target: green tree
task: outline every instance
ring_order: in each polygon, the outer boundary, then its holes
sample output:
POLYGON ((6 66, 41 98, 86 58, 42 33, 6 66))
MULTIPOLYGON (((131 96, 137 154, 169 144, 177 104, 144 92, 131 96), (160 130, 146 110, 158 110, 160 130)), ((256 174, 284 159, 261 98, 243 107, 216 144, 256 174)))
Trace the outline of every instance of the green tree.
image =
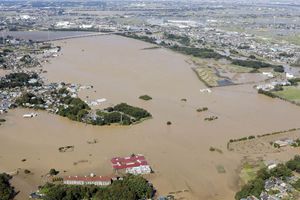
POLYGON ((277 167, 274 168, 270 170, 270 175, 276 177, 278 177, 284 179, 288 177, 292 176, 292 170, 289 169, 286 165, 282 164, 278 164, 277 167))
POLYGON ((296 155, 293 159, 289 160, 286 164, 287 168, 288 168, 293 171, 300 172, 300 156, 298 155, 296 155))
POLYGON ((10 184, 10 182, 9 181, 13 178, 9 175, 4 173, 2 174, 0 174, 0 200, 9 200, 13 199, 16 194, 15 190, 14 189, 10 184))
POLYGON ((240 191, 236 193, 235 198, 237 200, 241 200, 239 199, 245 198, 252 195, 256 196, 258 198, 263 190, 264 190, 264 180, 260 179, 262 178, 258 178, 250 181, 245 185, 244 185, 240 191))
POLYGON ((56 175, 60 172, 58 171, 53 168, 51 170, 50 168, 49 174, 52 176, 56 175))
POLYGON ((87 186, 86 185, 80 186, 75 186, 59 184, 58 185, 50 184, 48 183, 41 187, 41 191, 45 194, 44 200, 76 200, 80 199, 107 200, 132 200, 147 199, 153 197, 154 193, 154 190, 151 184, 149 184, 147 180, 146 181, 143 177, 139 176, 128 175, 123 178, 123 180, 119 180, 115 181, 110 185, 106 187, 100 187, 91 185, 87 186))

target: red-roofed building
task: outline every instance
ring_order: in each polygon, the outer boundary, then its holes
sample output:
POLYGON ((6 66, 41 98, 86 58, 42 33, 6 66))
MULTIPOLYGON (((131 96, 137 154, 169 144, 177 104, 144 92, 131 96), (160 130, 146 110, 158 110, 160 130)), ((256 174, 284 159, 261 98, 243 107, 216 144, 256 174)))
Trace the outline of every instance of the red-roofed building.
POLYGON ((143 155, 137 154, 139 155, 134 155, 127 157, 116 157, 111 159, 111 161, 113 169, 118 170, 120 170, 125 169, 126 173, 135 174, 135 175, 140 174, 147 174, 151 173, 151 168, 143 155))
POLYGON ((106 176, 66 176, 68 177, 64 177, 63 183, 69 185, 90 185, 103 186, 107 186, 111 184, 112 182, 112 177, 106 176))

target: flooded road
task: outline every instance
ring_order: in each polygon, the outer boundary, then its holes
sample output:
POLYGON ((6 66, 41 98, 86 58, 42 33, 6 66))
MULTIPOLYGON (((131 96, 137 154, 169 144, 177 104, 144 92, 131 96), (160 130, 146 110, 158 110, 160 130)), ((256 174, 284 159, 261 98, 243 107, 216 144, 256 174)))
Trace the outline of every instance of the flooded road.
POLYGON ((117 36, 100 36, 89 38, 83 38, 55 42, 62 47, 62 55, 52 60, 43 67, 48 72, 44 75, 48 82, 57 82, 61 81, 93 86, 92 90, 81 91, 80 96, 84 99, 92 99, 107 98, 102 107, 113 105, 122 102, 145 108, 152 114, 153 118, 137 125, 126 127, 115 126, 105 127, 97 127, 74 122, 64 118, 40 111, 38 117, 28 120, 21 117, 27 110, 18 109, 8 112, 7 121, 0 129, 0 169, 7 171, 13 171, 18 168, 31 170, 33 175, 20 175, 22 183, 16 181, 17 187, 21 188, 28 183, 28 188, 36 189, 37 185, 41 184, 41 176, 47 173, 51 167, 59 170, 64 175, 88 174, 92 172, 99 175, 106 175, 112 173, 110 158, 114 156, 125 156, 134 153, 143 153, 156 173, 148 177, 161 194, 165 195, 169 193, 184 190, 189 190, 182 195, 188 199, 232 199, 237 189, 238 176, 236 171, 242 156, 226 150, 228 139, 299 127, 300 108, 287 102, 258 95, 251 85, 223 87, 212 89, 212 93, 201 93, 200 89, 206 88, 191 69, 192 66, 185 61, 186 57, 165 49, 142 50, 153 45, 142 42, 117 36), (74 152, 60 153, 57 148, 67 145, 74 145, 74 152), (154 99, 147 102, 140 100, 139 95, 149 94, 154 99), (223 154, 208 151, 210 146, 221 148, 223 154), (198 113, 195 109, 208 106, 208 112, 198 113), (218 116, 217 120, 208 122, 203 119, 210 116, 218 116), (217 166, 223 166, 227 173, 218 173, 217 166), (90 145, 86 142, 97 138, 99 143, 90 145), (171 127, 166 125, 166 121, 172 121, 171 127), (20 162, 26 157, 26 162, 20 162), (187 99, 186 103, 180 99, 187 99))

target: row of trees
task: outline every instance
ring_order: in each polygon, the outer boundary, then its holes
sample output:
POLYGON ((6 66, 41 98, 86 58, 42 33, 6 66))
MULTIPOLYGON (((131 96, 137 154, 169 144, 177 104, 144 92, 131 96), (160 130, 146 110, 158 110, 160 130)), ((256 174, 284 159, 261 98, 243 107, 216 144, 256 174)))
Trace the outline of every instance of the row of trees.
POLYGON ((90 199, 113 200, 131 200, 148 199, 154 196, 155 191, 153 187, 147 180, 140 176, 128 175, 121 180, 114 181, 110 186, 104 187, 99 187, 91 185, 87 186, 76 186, 64 185, 60 184, 56 185, 48 183, 41 187, 41 191, 45 193, 44 200, 67 200, 90 199))
POLYGON ((256 60, 247 60, 233 59, 232 62, 232 64, 241 66, 246 67, 257 69, 264 68, 274 68, 272 69, 276 72, 280 72, 280 73, 284 72, 284 69, 282 65, 275 65, 268 63, 256 60))
POLYGON ((138 35, 134 34, 119 33, 116 35, 120 35, 122 36, 131 38, 139 40, 150 43, 155 44, 156 44, 156 39, 151 37, 138 35))
POLYGON ((177 35, 170 33, 165 32, 164 35, 164 37, 170 40, 173 40, 177 41, 182 44, 186 46, 189 46, 191 42, 190 38, 187 36, 186 35, 184 36, 177 35))
MULTIPOLYGON (((254 139, 257 137, 258 138, 274 135, 290 132, 297 131, 295 130, 300 130, 299 128, 292 128, 290 129, 284 130, 272 132, 270 133, 266 133, 259 135, 256 136, 252 135, 248 136, 249 137, 244 137, 236 139, 231 139, 230 138, 229 143, 243 141, 254 139)), ((300 144, 300 139, 299 142, 300 144)), ((297 139, 296 141, 298 141, 297 139)))
MULTIPOLYGON (((166 44, 164 41, 159 44, 178 52, 188 55, 190 55, 201 58, 210 58, 217 59, 226 58, 226 56, 224 56, 216 52, 212 49, 205 48, 187 47, 180 46, 176 45, 171 46, 171 44, 166 44)), ((180 36, 172 34, 166 33, 165 34, 166 39, 175 40, 182 44, 186 46, 190 46, 190 39, 186 36, 180 36)), ((134 34, 118 34, 127 37, 144 41, 149 43, 156 44, 156 39, 151 37, 146 36, 142 36, 134 34)))
POLYGON ((259 89, 258 92, 259 94, 263 94, 272 98, 276 98, 277 96, 273 93, 270 91, 262 90, 264 89, 259 89))
POLYGON ((230 143, 244 141, 248 140, 255 139, 255 136, 251 135, 251 136, 239 138, 237 139, 230 139, 229 142, 230 143))
POLYGON ((216 52, 212 49, 204 48, 188 47, 184 47, 176 45, 174 45, 170 47, 172 50, 188 55, 191 55, 195 57, 204 58, 213 59, 217 59, 226 58, 226 57, 216 52))

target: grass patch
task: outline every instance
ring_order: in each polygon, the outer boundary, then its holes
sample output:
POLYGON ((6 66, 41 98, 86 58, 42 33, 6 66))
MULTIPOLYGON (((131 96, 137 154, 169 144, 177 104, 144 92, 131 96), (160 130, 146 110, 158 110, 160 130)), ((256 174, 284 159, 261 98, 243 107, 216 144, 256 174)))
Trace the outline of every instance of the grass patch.
POLYGON ((286 100, 298 103, 300 103, 300 88, 292 86, 286 86, 285 88, 284 86, 282 91, 278 91, 274 92, 273 93, 281 98, 286 99, 286 100))
POLYGON ((215 87, 218 86, 218 81, 219 79, 215 73, 215 71, 213 69, 209 68, 206 66, 200 66, 202 67, 193 68, 194 71, 200 80, 204 82, 207 86, 211 87, 215 87))
POLYGON ((257 169, 254 169, 256 168, 248 163, 245 163, 240 173, 240 177, 243 183, 246 183, 250 181, 250 180, 254 180, 256 176, 257 169))
POLYGON ((226 171, 223 165, 217 165, 216 168, 218 173, 222 173, 220 174, 226 173, 226 171))
POLYGON ((239 175, 241 179, 243 185, 244 184, 245 184, 252 180, 254 180, 256 177, 258 170, 264 167, 265 166, 263 162, 258 162, 252 163, 246 162, 242 167, 241 172, 240 170, 240 175, 239 175))

